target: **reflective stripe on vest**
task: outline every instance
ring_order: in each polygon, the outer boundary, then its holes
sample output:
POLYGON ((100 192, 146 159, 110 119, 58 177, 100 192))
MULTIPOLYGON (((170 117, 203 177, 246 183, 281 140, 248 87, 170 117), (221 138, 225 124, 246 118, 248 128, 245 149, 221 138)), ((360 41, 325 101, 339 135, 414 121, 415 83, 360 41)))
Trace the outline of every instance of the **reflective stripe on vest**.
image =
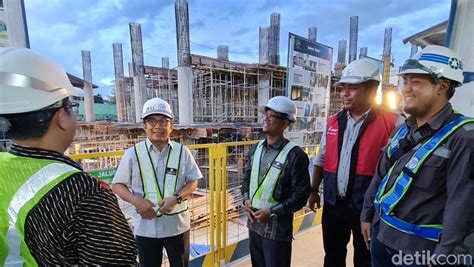
POLYGON ((406 136, 408 132, 408 127, 407 129, 406 124, 402 124, 404 125, 398 129, 400 130, 397 131, 389 145, 388 149, 387 150, 387 154, 388 158, 391 158, 400 147, 399 142, 401 140, 406 136))
POLYGON ((260 185, 259 182, 260 162, 263 149, 263 141, 260 141, 257 145, 256 150, 253 157, 250 181, 250 187, 249 191, 251 197, 252 207, 258 209, 265 209, 271 207, 278 202, 273 198, 273 192, 281 172, 287 160, 288 154, 296 145, 296 144, 290 141, 281 149, 276 157, 271 164, 260 185))
MULTIPOLYGON (((182 145, 176 142, 172 141, 172 148, 170 145, 167 158, 166 169, 161 171, 158 175, 164 175, 164 188, 160 187, 154 165, 153 164, 145 141, 137 143, 134 147, 140 169, 140 174, 144 190, 144 198, 149 200, 157 204, 164 198, 172 196, 176 193, 176 185, 184 185, 185 176, 178 176, 180 166, 181 154, 183 149, 182 145)), ((165 214, 166 215, 172 215, 180 213, 187 210, 187 202, 183 201, 182 203, 176 205, 174 209, 170 212, 165 214)), ((158 204, 156 208, 157 216, 158 217, 162 216, 163 214, 159 212, 159 208, 158 204)))
MULTIPOLYGON (((26 217, 31 209, 35 206, 40 199, 40 196, 45 195, 44 189, 51 187, 52 184, 56 185, 65 178, 65 175, 69 175, 75 172, 80 172, 76 168, 64 163, 50 163, 39 170, 28 179, 16 192, 11 200, 8 208, 9 222, 9 229, 7 233, 6 238, 8 245, 8 253, 5 262, 5 266, 22 266, 25 262, 24 256, 31 257, 30 253, 25 251, 22 252, 22 249, 27 249, 26 244, 24 244, 24 224, 26 217)), ((35 260, 31 258, 30 261, 35 260)))
MULTIPOLYGON (((392 212, 395 207, 405 195, 424 162, 450 135, 465 124, 474 122, 474 119, 469 119, 462 116, 447 124, 421 145, 412 156, 396 179, 391 188, 386 193, 386 187, 389 179, 397 162, 391 167, 388 173, 383 179, 378 189, 374 202, 374 207, 384 222, 396 229, 409 234, 414 235, 437 242, 439 241, 439 235, 442 229, 442 224, 419 225, 415 225, 404 221, 396 217, 392 212)), ((397 133, 396 137, 403 138, 402 135, 397 133)), ((405 124, 402 128, 407 126, 405 124)))

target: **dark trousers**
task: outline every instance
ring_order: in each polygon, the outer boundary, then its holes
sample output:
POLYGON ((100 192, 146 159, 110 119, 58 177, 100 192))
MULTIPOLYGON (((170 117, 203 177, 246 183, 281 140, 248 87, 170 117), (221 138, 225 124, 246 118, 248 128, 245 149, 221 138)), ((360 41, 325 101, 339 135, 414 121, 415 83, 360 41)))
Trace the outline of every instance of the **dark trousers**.
POLYGON ((353 237, 354 256, 353 261, 355 267, 370 267, 370 253, 365 244, 360 227, 360 211, 346 206, 343 200, 338 199, 335 206, 325 203, 323 210, 322 221, 323 241, 325 253, 324 264, 325 267, 346 267, 346 262, 347 246, 350 240, 351 232, 353 237))
POLYGON ((250 252, 251 256, 252 267, 289 267, 291 264, 291 251, 292 241, 280 241, 267 239, 262 237, 256 233, 249 229, 250 252))
MULTIPOLYGON (((407 255, 403 254, 399 251, 387 246, 376 238, 379 230, 379 221, 372 228, 372 234, 370 248, 372 260, 372 266, 375 267, 425 267, 430 266, 425 262, 421 262, 421 257, 419 259, 418 265, 414 257, 411 257, 411 260, 407 261, 407 255)), ((468 266, 466 265, 434 265, 437 266, 468 266)))
POLYGON ((425 265, 407 265, 402 262, 398 263, 396 258, 394 258, 399 252, 387 246, 381 242, 376 238, 378 231, 378 222, 377 225, 372 228, 372 234, 370 246, 372 265, 374 267, 395 267, 395 266, 399 267, 420 266, 427 266, 425 265))
POLYGON ((137 245, 139 250, 139 258, 140 266, 149 267, 158 267, 162 265, 163 251, 163 246, 166 250, 171 267, 187 267, 189 260, 189 240, 190 234, 189 230, 182 234, 175 236, 163 238, 152 238, 136 236, 137 245))

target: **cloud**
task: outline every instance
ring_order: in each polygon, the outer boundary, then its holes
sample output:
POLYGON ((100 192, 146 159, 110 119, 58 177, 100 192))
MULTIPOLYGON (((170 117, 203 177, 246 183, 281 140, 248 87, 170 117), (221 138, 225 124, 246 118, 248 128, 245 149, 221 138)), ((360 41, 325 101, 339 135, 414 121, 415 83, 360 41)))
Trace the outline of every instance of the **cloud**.
MULTIPOLYGON (((410 47, 402 44, 402 39, 448 18, 450 4, 450 0, 427 0, 423 1, 403 0, 392 1, 366 0, 345 0, 323 1, 296 0, 292 1, 274 0, 243 0, 237 1, 189 0, 191 53, 215 57, 217 46, 224 44, 228 45, 230 60, 252 63, 258 62, 259 26, 268 26, 270 22, 270 13, 277 12, 281 14, 280 55, 282 65, 286 65, 288 32, 306 37, 309 26, 316 26, 318 31, 317 36, 318 41, 334 48, 334 62, 337 55, 338 40, 349 39, 349 17, 355 15, 359 16, 359 34, 358 47, 368 46, 369 56, 379 58, 382 52, 384 28, 393 27, 392 51, 397 64, 401 64, 409 54, 410 47)), ((145 65, 161 66, 161 57, 170 57, 170 67, 176 66, 176 32, 173 0, 147 0, 137 1, 115 0, 72 0, 68 1, 52 0, 48 1, 30 0, 25 2, 31 48, 57 61, 69 72, 82 78, 81 50, 91 50, 93 78, 93 82, 106 88, 114 74, 112 50, 112 43, 117 42, 122 43, 123 48, 124 68, 126 74, 131 57, 129 29, 128 22, 141 22, 145 65)))

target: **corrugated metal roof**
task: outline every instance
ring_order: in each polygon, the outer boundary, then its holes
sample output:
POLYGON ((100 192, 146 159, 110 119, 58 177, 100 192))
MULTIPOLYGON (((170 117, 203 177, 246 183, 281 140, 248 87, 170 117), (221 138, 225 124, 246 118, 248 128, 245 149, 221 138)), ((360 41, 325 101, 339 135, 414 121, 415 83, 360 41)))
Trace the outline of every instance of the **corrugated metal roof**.
POLYGON ((447 20, 422 31, 404 39, 403 42, 405 44, 409 42, 410 44, 419 46, 419 47, 423 48, 429 45, 444 45, 445 37, 448 24, 447 20))
MULTIPOLYGON (((76 76, 69 73, 67 73, 67 75, 72 85, 75 87, 83 89, 84 87, 84 80, 76 76)), ((98 88, 98 86, 94 84, 93 83, 93 88, 98 88)))

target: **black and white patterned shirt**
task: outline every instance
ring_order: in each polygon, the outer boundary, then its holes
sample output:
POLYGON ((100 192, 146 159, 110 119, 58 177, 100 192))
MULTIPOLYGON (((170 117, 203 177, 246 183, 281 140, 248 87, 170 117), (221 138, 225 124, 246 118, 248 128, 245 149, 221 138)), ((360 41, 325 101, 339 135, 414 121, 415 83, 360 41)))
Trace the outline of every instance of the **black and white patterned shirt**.
MULTIPOLYGON (((107 184, 95 178, 84 172, 78 172, 67 178, 45 195, 41 200, 28 214, 25 223, 25 241, 32 255, 40 266, 63 265, 135 265, 137 250, 134 238, 130 228, 123 214, 118 205, 116 197, 107 184)), ((17 156, 33 158, 55 160, 82 169, 77 163, 61 154, 56 152, 27 147, 13 144, 10 153, 17 156)), ((9 177, 0 177, 7 181, 9 177)))

